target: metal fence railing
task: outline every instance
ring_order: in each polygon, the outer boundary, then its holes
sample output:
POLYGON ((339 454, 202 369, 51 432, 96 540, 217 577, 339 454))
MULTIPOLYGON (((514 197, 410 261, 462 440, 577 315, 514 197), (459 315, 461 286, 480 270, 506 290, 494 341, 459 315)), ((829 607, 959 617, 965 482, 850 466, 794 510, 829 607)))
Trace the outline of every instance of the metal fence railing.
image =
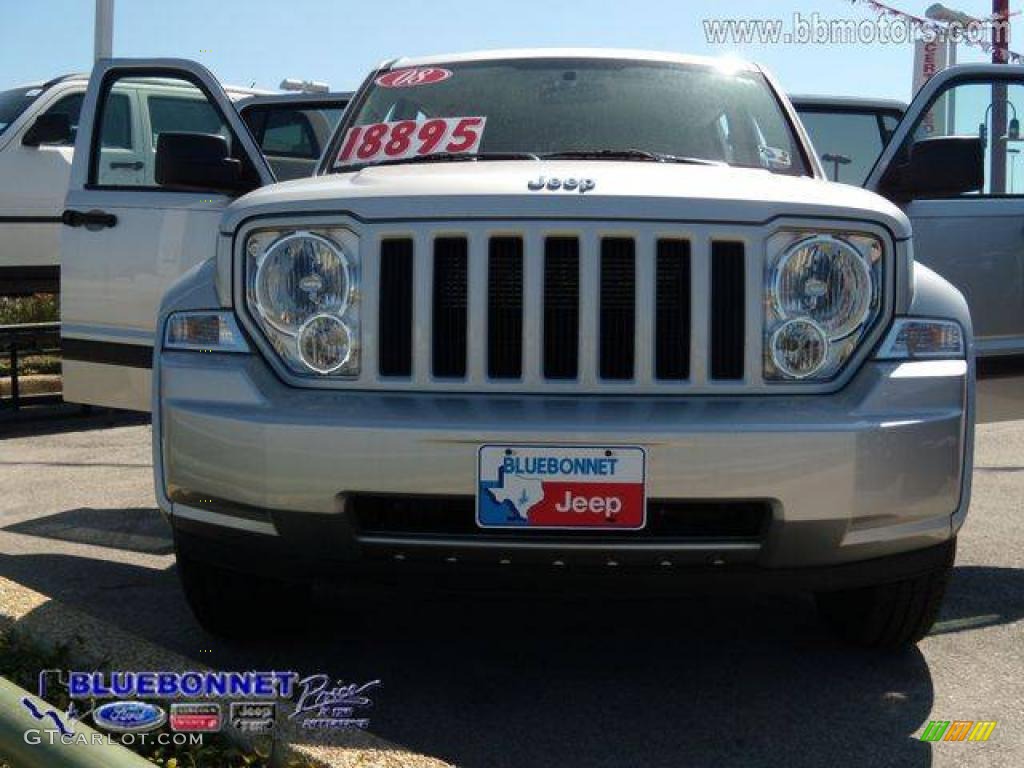
POLYGON ((42 322, 10 325, 0 325, 0 357, 7 357, 9 362, 10 384, 10 394, 8 398, 0 399, 0 404, 7 406, 5 400, 9 400, 12 408, 17 409, 27 400, 38 401, 55 401, 60 399, 59 394, 34 395, 27 397, 22 395, 19 379, 19 366, 25 358, 39 355, 60 354, 60 322, 42 322))

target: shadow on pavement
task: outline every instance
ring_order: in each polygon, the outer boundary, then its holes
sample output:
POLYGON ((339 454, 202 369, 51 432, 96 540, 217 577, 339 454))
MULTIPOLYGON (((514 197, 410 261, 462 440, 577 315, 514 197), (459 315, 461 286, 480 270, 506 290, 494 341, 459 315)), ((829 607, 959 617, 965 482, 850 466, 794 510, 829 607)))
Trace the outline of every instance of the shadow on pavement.
POLYGON ((99 408, 92 408, 71 404, 61 404, 53 406, 42 406, 22 409, 18 411, 3 409, 0 413, 0 439, 33 436, 38 436, 148 424, 150 420, 150 414, 99 408))
POLYGON ((64 541, 108 547, 133 552, 162 555, 172 554, 173 548, 171 528, 158 510, 153 508, 106 509, 78 508, 39 518, 35 518, 7 526, 3 530, 10 532, 64 541))
MULTIPOLYGON (((53 555, 0 557, 0 570, 13 579, 213 667, 225 669, 289 669, 305 674, 323 672, 348 682, 383 681, 369 713, 372 731, 385 739, 465 767, 572 765, 577 766, 931 766, 931 746, 912 737, 925 723, 933 704, 932 678, 924 656, 916 649, 895 655, 853 650, 831 639, 817 623, 810 600, 800 596, 722 595, 624 599, 571 598, 546 595, 398 593, 390 590, 321 588, 314 626, 284 640, 260 640, 279 619, 274 606, 252 620, 253 645, 241 647, 217 643, 197 628, 182 599, 173 568, 161 571, 108 562, 53 555)), ((1013 622, 1024 616, 1024 570, 967 566, 957 568, 941 618, 940 632, 963 631, 983 624, 1013 622)))

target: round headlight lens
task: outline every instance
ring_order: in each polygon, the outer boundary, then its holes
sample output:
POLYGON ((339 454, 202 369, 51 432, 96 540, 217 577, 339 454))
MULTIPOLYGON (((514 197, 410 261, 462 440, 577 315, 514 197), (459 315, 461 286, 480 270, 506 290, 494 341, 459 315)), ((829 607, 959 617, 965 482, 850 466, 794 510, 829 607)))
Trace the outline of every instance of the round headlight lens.
POLYGON ((299 232, 284 236, 269 247, 259 262, 255 278, 255 290, 258 310, 268 323, 283 332, 292 335, 312 316, 323 313, 344 314, 348 303, 351 286, 351 278, 348 260, 341 247, 324 237, 306 232, 299 232))
POLYGON ((828 339, 835 340, 845 337, 861 326, 869 315, 873 299, 871 273, 863 257, 852 245, 832 236, 818 235, 796 243, 781 258, 775 271, 774 297, 779 314, 786 318, 808 317, 824 331, 828 339))
POLYGON ((321 374, 329 374, 343 367, 348 361, 352 353, 351 333, 346 325, 334 315, 319 314, 306 321, 299 329, 297 343, 299 356, 303 363, 311 369, 321 374))
POLYGON ((785 323, 776 330, 771 339, 771 352, 773 361, 777 368, 790 378, 801 379, 812 375, 822 368, 827 360, 829 344, 825 331, 815 323, 806 319, 795 319, 785 323))

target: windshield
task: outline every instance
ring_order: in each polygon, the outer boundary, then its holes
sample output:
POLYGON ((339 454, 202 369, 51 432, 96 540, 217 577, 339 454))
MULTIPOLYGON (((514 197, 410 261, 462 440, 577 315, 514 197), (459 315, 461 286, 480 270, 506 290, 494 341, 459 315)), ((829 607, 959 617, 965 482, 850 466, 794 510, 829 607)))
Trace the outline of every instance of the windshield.
POLYGON ((454 159, 459 153, 478 160, 560 155, 567 158, 712 162, 794 175, 807 173, 793 130, 765 78, 759 72, 730 70, 705 65, 626 60, 558 58, 481 61, 394 70, 377 77, 345 123, 345 135, 334 145, 333 171, 349 171, 372 164, 454 159))
POLYGON ((8 126, 14 122, 35 99, 42 92, 42 88, 36 87, 25 87, 0 92, 0 135, 4 132, 8 126))

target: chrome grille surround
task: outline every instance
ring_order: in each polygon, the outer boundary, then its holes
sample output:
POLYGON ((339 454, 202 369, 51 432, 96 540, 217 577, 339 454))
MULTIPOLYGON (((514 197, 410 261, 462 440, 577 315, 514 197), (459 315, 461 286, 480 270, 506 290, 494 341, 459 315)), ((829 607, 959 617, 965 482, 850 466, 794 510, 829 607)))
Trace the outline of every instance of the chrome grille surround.
POLYGON ((265 215, 245 221, 235 233, 232 295, 243 324, 277 374, 290 385, 324 389, 411 392, 640 395, 735 395, 832 392, 843 386, 879 340, 892 318, 897 286, 897 246, 888 230, 877 223, 855 220, 775 219, 764 225, 670 221, 558 219, 448 219, 374 222, 343 214, 291 214, 279 216, 265 215), (882 301, 880 316, 855 354, 834 379, 824 382, 768 383, 763 376, 763 319, 765 247, 769 237, 781 230, 869 233, 884 242, 882 301), (362 356, 361 375, 347 380, 298 375, 286 370, 261 333, 244 302, 241 250, 250 232, 266 228, 318 229, 341 226, 358 237, 361 268, 362 356), (544 377, 543 342, 545 242, 552 237, 579 239, 579 308, 578 369, 576 379, 549 379, 544 377), (600 375, 600 292, 602 243, 604 239, 633 239, 635 246, 635 330, 633 378, 604 380, 600 375), (522 374, 518 379, 488 377, 488 263, 492 238, 522 238, 522 374), (688 378, 679 380, 655 377, 656 255, 661 240, 686 241, 689 245, 690 324, 688 378), (464 237, 468 243, 466 372, 463 378, 433 376, 434 241, 464 237), (412 243, 414 277, 412 291, 412 375, 381 376, 379 363, 380 255, 384 241, 405 239, 412 243), (741 379, 713 379, 711 374, 712 254, 714 242, 742 245, 745 289, 743 371, 741 379))

